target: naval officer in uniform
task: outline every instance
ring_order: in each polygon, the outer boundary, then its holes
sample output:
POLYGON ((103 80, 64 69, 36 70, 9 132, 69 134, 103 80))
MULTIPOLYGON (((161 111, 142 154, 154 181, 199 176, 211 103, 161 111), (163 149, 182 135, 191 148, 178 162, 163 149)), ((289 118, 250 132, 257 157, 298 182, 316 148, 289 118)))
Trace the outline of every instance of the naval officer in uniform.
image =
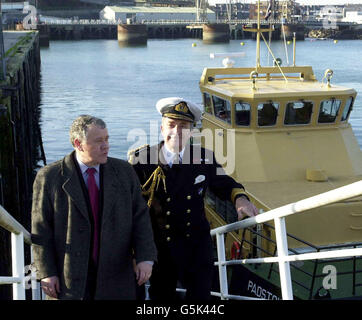
POLYGON ((152 300, 176 300, 176 284, 179 280, 186 290, 186 298, 190 300, 209 300, 213 276, 213 248, 209 223, 205 217, 204 206, 204 197, 207 187, 223 200, 231 200, 235 205, 239 220, 245 216, 253 216, 257 214, 257 209, 249 200, 245 193, 243 186, 225 174, 219 174, 224 171, 216 161, 213 152, 190 143, 191 131, 194 123, 201 118, 201 108, 197 105, 184 99, 175 97, 160 99, 155 106, 162 116, 161 132, 164 139, 160 144, 152 146, 145 146, 129 152, 129 161, 133 166, 140 180, 144 194, 148 201, 155 240, 158 251, 158 260, 154 266, 149 293, 152 300))

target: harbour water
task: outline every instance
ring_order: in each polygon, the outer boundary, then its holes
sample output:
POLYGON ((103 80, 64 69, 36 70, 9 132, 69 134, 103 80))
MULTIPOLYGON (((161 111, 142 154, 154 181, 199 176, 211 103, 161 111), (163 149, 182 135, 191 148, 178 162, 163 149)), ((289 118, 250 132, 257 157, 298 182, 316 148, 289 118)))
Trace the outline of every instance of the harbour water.
MULTIPOLYGON (((201 96, 198 83, 204 67, 221 67, 221 59, 210 60, 209 54, 223 52, 246 52, 243 58, 233 58, 236 62, 235 66, 255 66, 255 40, 243 40, 245 45, 241 46, 240 40, 233 40, 226 44, 204 44, 202 40, 188 39, 179 40, 148 40, 147 46, 135 47, 121 47, 116 40, 50 41, 50 48, 41 48, 42 111, 41 124, 44 147, 48 163, 60 159, 72 149, 68 136, 68 131, 72 121, 80 114, 90 114, 100 117, 106 121, 110 135, 110 156, 126 159, 127 150, 136 142, 128 137, 130 133, 140 129, 148 133, 156 126, 160 124, 160 117, 155 108, 155 104, 160 97, 179 96, 201 103, 201 96)), ((322 41, 307 41, 297 41, 297 65, 311 65, 318 79, 321 80, 327 68, 335 71, 331 82, 354 88, 358 93, 350 121, 361 148, 362 146, 362 78, 360 72, 362 68, 362 41, 356 40, 339 41, 337 44, 330 40, 322 41)), ((292 45, 287 45, 288 55, 287 59, 283 42, 273 42, 272 46, 275 56, 282 59, 283 65, 292 64, 292 45)), ((262 45, 262 65, 268 64, 268 54, 266 48, 262 45)), ((157 134, 148 138, 148 143, 157 142, 157 134)))

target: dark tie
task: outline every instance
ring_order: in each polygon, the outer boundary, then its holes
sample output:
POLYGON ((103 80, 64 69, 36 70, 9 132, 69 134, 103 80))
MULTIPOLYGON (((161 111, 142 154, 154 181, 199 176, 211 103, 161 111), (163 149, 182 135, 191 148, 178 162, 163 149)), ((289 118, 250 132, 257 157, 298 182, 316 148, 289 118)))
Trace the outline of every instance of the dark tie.
POLYGON ((98 215, 99 203, 99 191, 97 186, 96 183, 94 175, 97 169, 93 168, 88 168, 86 172, 88 173, 88 178, 87 182, 88 186, 88 191, 91 204, 93 219, 94 225, 93 244, 93 248, 92 257, 95 263, 96 265, 98 260, 99 242, 99 219, 98 215))
POLYGON ((172 161, 169 162, 169 167, 172 168, 174 164, 175 165, 182 164, 182 159, 180 155, 179 154, 175 154, 172 161))

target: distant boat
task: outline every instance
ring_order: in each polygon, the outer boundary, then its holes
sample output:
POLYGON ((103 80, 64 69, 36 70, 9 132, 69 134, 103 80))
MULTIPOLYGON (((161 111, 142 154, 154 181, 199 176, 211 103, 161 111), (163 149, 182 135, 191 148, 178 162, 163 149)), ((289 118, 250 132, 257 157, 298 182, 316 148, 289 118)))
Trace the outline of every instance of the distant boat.
POLYGON ((309 41, 307 40, 314 42, 312 41, 323 40, 331 40, 328 38, 321 38, 315 37, 317 38, 305 38, 305 40, 306 40, 309 41))

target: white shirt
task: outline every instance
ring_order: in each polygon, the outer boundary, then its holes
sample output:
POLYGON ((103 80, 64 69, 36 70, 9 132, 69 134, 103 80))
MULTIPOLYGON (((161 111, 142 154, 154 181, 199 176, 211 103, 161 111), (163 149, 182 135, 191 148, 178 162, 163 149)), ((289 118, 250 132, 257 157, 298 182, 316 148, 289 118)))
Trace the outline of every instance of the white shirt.
MULTIPOLYGON (((164 144, 162 149, 165 161, 167 162, 170 167, 172 167, 175 157, 178 155, 177 154, 171 151, 167 148, 166 144, 164 144)), ((181 152, 178 154, 179 156, 179 161, 182 162, 183 155, 185 150, 185 148, 183 148, 181 152)))
POLYGON ((100 166, 99 164, 95 166, 91 167, 89 167, 82 162, 78 157, 76 153, 76 159, 78 163, 86 186, 88 186, 88 182, 87 184, 88 178, 88 173, 86 172, 88 168, 94 168, 96 171, 94 175, 96 184, 99 190, 100 186, 100 176, 99 169, 100 171, 100 166))

